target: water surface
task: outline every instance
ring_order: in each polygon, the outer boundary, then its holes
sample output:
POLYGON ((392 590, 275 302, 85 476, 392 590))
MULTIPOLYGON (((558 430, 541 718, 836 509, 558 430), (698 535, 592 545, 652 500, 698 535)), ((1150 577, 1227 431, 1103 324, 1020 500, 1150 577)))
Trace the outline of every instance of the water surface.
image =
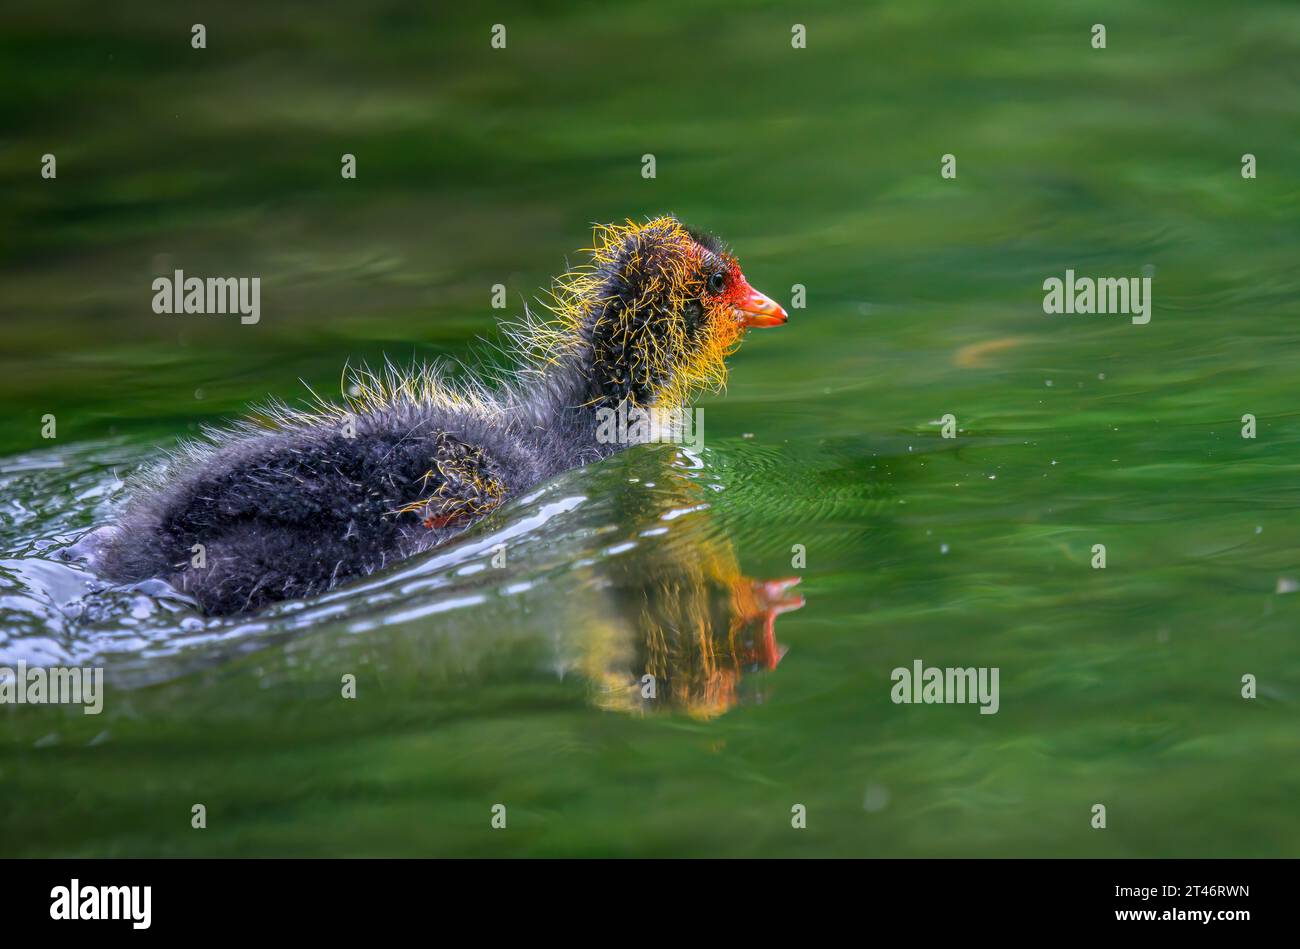
POLYGON ((390 5, 234 13, 35 8, 9 14, 3 38, 0 271, 0 662, 102 664, 111 687, 102 716, 32 706, 0 710, 0 853, 7 855, 391 855, 1294 856, 1300 846, 1300 522, 1300 416, 1296 408, 1300 266, 1300 10, 1289 4, 950 4, 933 1, 876 9, 806 8, 809 49, 790 50, 790 13, 780 7, 692 4, 492 12, 510 28, 508 50, 492 52, 479 14, 390 5), (543 485, 453 545, 318 598, 215 621, 159 586, 111 590, 60 554, 121 507, 125 480, 177 441, 264 398, 336 391, 346 360, 495 357, 491 285, 505 283, 516 314, 590 237, 585 224, 670 210, 731 240, 753 285, 787 304, 797 283, 808 296, 784 329, 753 333, 733 362, 728 392, 704 398, 705 449, 643 446, 543 485), (173 271, 262 276, 262 322, 152 314, 150 280, 173 271), (1156 300, 1146 327, 1115 316, 1045 316, 1041 282, 1070 268, 1095 276, 1151 276, 1156 300), (1000 668, 1000 709, 892 704, 890 672, 913 663, 1000 668), (664 688, 650 704, 633 685, 651 667, 664 688), (188 48, 190 23, 208 23, 209 50, 188 48), (1108 24, 1108 50, 1089 47, 1091 23, 1108 24), (59 155, 55 182, 35 173, 45 152, 59 155), (343 152, 359 156, 355 182, 337 174, 343 152), (957 179, 938 177, 942 154, 957 155, 957 179), (1239 176, 1244 152, 1258 156, 1258 179, 1239 176), (1108 806, 1107 830, 1089 827, 1093 804, 1108 806), (207 805, 208 829, 190 829, 193 804, 207 805), (640 177, 642 154, 657 155, 658 178, 640 177), (488 824, 496 803, 508 806, 508 830, 488 824), (792 805, 807 807, 807 830, 791 829, 792 805), (1240 698, 1244 674, 1258 677, 1258 698, 1240 698), (943 415, 956 416, 958 438, 940 437, 943 415), (356 676, 357 699, 340 697, 342 676, 356 676))

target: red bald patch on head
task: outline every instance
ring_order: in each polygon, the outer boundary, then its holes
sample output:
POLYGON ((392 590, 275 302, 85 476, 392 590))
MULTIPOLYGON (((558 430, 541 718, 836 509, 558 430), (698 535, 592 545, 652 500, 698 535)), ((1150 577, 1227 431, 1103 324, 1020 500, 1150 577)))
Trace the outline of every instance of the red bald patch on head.
POLYGON ((720 297, 725 302, 734 306, 744 299, 746 293, 750 288, 736 260, 732 258, 725 261, 723 271, 725 275, 726 287, 720 297))

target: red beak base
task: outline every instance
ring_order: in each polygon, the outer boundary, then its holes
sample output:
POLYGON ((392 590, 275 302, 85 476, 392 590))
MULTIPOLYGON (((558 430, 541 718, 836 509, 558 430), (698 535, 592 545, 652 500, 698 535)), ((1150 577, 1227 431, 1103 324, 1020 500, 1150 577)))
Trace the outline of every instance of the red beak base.
POLYGON ((733 313, 749 327, 770 327, 785 324, 788 320, 788 314, 781 306, 767 296, 751 287, 742 277, 740 281, 740 296, 733 304, 733 313))

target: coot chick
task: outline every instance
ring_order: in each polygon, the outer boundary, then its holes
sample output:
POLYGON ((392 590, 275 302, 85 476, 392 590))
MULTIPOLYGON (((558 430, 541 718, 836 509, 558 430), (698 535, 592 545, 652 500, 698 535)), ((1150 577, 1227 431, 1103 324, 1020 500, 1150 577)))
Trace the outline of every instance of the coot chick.
POLYGON ((319 593, 347 580, 445 543, 499 506, 559 472, 599 460, 626 446, 599 433, 608 411, 680 408, 691 393, 725 383, 725 360, 749 327, 786 323, 785 310, 749 285, 734 257, 715 240, 669 217, 597 228, 590 263, 557 279, 547 320, 530 317, 511 334, 520 368, 495 384, 449 381, 438 367, 354 372, 342 405, 320 401, 303 411, 278 405, 180 448, 167 465, 143 476, 117 525, 97 539, 96 567, 107 577, 124 583, 162 577, 214 616, 252 610, 275 601, 319 593))

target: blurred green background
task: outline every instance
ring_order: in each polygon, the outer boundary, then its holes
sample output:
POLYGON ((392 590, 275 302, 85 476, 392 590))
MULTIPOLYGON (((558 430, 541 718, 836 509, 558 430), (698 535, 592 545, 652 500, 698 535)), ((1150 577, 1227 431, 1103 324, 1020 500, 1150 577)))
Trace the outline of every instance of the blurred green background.
POLYGON ((691 3, 642 4, 32 4, 6 8, 0 33, 0 554, 2 656, 114 654, 124 676, 101 718, 33 708, 0 710, 0 854, 546 854, 966 856, 1295 856, 1300 850, 1300 593, 1300 429, 1296 379, 1300 278, 1300 5, 1279 2, 691 3), (344 361, 466 357, 590 241, 589 224, 666 211, 729 240, 753 285, 786 304, 796 283, 808 293, 785 329, 752 334, 733 361, 729 393, 703 400, 714 508, 657 540, 637 531, 679 495, 662 485, 632 512, 616 501, 670 464, 648 447, 562 480, 558 493, 597 499, 511 564, 511 583, 532 586, 444 610, 451 579, 295 626, 211 624, 199 662, 159 674, 156 652, 177 621, 63 622, 43 562, 65 541, 113 516, 122 477, 180 437, 265 397, 337 392, 344 361), (777 626, 790 651, 777 670, 745 676, 762 694, 714 719, 601 711, 586 680, 549 669, 551 638, 591 630, 612 559, 610 537, 640 537, 628 564, 646 574, 724 540, 749 577, 802 576, 807 605, 777 626), (1001 711, 891 704, 889 672, 913 661, 1001 668, 1001 711), (262 277, 262 320, 153 314, 151 279, 171 272, 262 277), (1042 281, 1070 268, 1085 276, 1153 276, 1153 318, 1043 315, 1042 281), (364 668, 357 702, 338 700, 339 673, 364 668), (510 806, 510 830, 491 831, 489 807, 510 806), (209 829, 190 830, 191 803, 207 802, 209 829), (955 413, 960 437, 942 441, 935 419, 955 413), (489 308, 494 283, 510 288, 507 314, 489 308), (1108 829, 1090 828, 1092 804, 1108 805, 1108 829), (56 154, 58 179, 40 178, 42 154, 56 154), (808 807, 807 830, 790 828, 792 804, 808 807), (207 26, 207 49, 190 48, 191 24, 207 26), (1258 417, 1258 439, 1239 437, 1244 413, 1258 417), (45 413, 59 420, 54 444, 39 437, 45 413), (1259 698, 1239 696, 1245 673, 1259 677, 1259 698), (1258 179, 1240 177, 1242 154, 1257 156, 1258 179), (1107 569, 1089 567, 1094 543, 1108 547, 1107 569), (357 156, 356 180, 339 176, 342 154, 357 156), (492 24, 506 25, 507 48, 490 48, 492 24), (956 155, 957 179, 939 177, 944 153, 956 155), (794 23, 807 26, 807 49, 790 47, 794 23), (1107 49, 1091 47, 1092 24, 1107 26, 1107 49), (807 567, 791 568, 791 545, 806 546, 807 567), (641 178, 644 153, 656 155, 657 178, 641 178))

